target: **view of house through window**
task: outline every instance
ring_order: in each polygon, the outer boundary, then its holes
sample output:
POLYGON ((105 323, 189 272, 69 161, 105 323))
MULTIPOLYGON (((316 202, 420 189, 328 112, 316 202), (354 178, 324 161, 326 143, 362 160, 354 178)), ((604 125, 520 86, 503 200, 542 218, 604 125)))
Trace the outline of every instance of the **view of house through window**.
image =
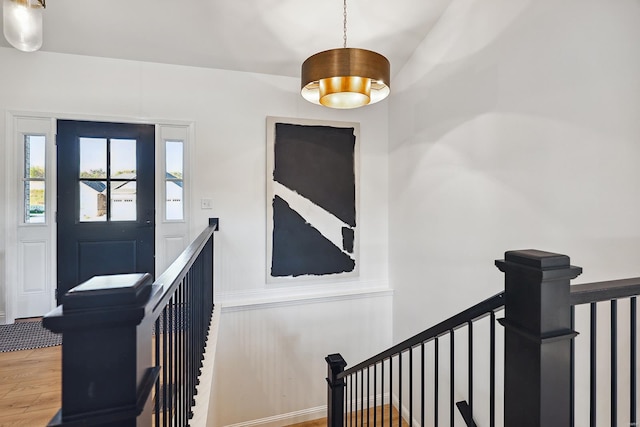
MULTIPOLYGON (((136 140, 80 137, 80 166, 79 181, 80 207, 79 218, 80 222, 113 221, 136 221, 136 140)), ((29 223, 45 223, 45 159, 46 139, 44 135, 24 135, 24 222, 29 223)), ((182 221, 184 217, 184 165, 183 160, 184 142, 179 140, 165 140, 165 219, 171 221, 182 221)))
POLYGON ((46 137, 42 135, 24 135, 24 172, 23 176, 24 188, 24 219, 25 223, 45 223, 45 161, 46 137))
POLYGON ((79 220, 83 222, 110 221, 136 221, 136 140, 128 139, 113 139, 80 137, 80 174, 79 178, 80 204, 79 220))
POLYGON ((183 193, 183 141, 167 140, 165 143, 165 200, 165 212, 166 220, 184 220, 183 193))

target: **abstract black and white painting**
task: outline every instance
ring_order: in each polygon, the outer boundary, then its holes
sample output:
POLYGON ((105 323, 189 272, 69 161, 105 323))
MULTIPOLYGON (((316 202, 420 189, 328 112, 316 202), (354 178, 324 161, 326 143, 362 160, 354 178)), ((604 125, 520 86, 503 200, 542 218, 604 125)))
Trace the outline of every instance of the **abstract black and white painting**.
POLYGON ((358 123, 316 121, 267 117, 267 281, 272 282, 306 278, 306 279, 356 276, 358 272, 358 205, 359 127, 358 123))

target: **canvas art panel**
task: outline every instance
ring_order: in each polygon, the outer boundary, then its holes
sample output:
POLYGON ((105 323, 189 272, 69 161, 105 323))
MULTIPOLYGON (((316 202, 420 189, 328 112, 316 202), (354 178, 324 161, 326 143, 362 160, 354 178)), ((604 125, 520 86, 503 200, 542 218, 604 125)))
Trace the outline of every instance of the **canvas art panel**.
POLYGON ((359 196, 359 123, 267 117, 267 282, 281 282, 294 280, 337 279, 357 276, 359 260, 358 206, 359 196))

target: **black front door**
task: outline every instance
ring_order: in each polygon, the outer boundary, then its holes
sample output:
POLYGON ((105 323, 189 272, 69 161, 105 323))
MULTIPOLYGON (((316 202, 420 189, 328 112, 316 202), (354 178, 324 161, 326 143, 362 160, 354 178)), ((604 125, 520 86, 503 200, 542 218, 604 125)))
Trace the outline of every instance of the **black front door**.
POLYGON ((95 275, 101 275, 140 272, 154 273, 155 243, 154 151, 155 129, 153 125, 128 124, 59 120, 57 124, 57 286, 58 304, 62 302, 67 291, 95 275))

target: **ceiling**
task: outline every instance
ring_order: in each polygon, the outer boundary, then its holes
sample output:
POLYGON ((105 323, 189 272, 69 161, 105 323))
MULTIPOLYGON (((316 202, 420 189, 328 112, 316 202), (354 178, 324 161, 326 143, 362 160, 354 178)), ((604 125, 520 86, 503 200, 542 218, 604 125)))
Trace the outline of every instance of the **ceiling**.
MULTIPOLYGON (((75 0, 49 0, 44 15, 44 51, 234 70, 298 77, 301 64, 307 57, 317 52, 343 46, 343 4, 341 0, 75 0)), ((392 75, 399 70, 435 23, 451 0, 348 0, 347 46, 374 50, 386 56, 392 64, 392 75)), ((5 39, 0 36, 0 45, 10 47, 5 39)))

